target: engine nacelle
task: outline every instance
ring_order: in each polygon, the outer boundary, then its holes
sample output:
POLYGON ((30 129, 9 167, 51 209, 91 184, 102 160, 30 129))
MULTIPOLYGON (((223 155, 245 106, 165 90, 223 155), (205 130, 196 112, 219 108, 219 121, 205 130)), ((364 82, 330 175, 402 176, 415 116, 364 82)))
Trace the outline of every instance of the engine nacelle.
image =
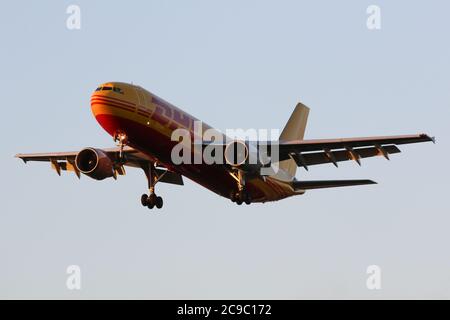
POLYGON ((224 153, 225 162, 229 165, 233 167, 238 168, 245 171, 251 172, 255 172, 259 170, 262 166, 260 161, 257 148, 250 144, 243 141, 235 140, 228 143, 225 148, 224 153))
POLYGON ((224 156, 226 163, 234 167, 242 166, 243 165, 247 162, 248 162, 249 156, 249 150, 246 144, 245 143, 241 141, 236 140, 231 142, 230 142, 226 145, 224 153, 224 156))
POLYGON ((102 180, 106 178, 112 177, 114 174, 114 169, 113 162, 108 156, 105 152, 99 149, 89 148, 85 148, 78 153, 75 159, 75 164, 78 170, 82 173, 94 179, 98 180, 102 180))

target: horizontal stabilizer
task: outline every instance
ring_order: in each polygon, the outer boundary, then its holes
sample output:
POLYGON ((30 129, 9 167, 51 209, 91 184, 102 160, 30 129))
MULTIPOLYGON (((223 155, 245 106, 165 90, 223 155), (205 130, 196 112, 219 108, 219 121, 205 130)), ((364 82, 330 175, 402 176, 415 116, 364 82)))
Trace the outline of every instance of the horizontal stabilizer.
POLYGON ((303 190, 317 189, 324 188, 342 187, 347 186, 363 185, 372 184, 376 184, 376 182, 369 180, 318 180, 314 181, 294 181, 293 186, 296 191, 303 190))

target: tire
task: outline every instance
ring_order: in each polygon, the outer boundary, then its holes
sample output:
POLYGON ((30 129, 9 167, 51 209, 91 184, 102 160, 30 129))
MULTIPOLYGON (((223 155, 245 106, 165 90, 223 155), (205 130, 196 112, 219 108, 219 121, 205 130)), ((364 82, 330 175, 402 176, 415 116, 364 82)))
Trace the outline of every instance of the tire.
POLYGON ((157 197, 156 198, 155 204, 158 209, 161 209, 163 206, 163 201, 162 197, 159 196, 157 197))
POLYGON ((156 201, 157 197, 156 194, 153 193, 149 195, 149 197, 148 201, 154 204, 153 205, 157 204, 156 203, 156 201))
POLYGON ((143 194, 141 197, 141 203, 143 206, 147 206, 148 200, 148 196, 147 194, 143 194))

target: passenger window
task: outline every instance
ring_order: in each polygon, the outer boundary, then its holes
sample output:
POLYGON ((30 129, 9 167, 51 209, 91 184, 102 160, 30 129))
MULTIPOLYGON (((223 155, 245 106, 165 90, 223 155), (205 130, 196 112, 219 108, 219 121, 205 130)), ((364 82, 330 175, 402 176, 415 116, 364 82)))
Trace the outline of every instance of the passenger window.
POLYGON ((112 90, 112 87, 110 87, 106 86, 102 88, 103 91, 110 90, 112 90))

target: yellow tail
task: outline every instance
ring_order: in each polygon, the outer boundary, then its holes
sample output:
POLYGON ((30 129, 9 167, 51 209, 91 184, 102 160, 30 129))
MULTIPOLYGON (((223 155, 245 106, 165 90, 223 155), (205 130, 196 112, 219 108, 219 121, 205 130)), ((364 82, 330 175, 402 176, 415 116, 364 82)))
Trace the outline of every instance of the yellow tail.
MULTIPOLYGON (((279 138, 280 141, 303 140, 307 123, 309 112, 309 108, 302 103, 298 103, 295 108, 282 132, 279 138)), ((280 168, 287 173, 292 177, 296 175, 297 165, 293 159, 289 159, 280 162, 280 168)))

